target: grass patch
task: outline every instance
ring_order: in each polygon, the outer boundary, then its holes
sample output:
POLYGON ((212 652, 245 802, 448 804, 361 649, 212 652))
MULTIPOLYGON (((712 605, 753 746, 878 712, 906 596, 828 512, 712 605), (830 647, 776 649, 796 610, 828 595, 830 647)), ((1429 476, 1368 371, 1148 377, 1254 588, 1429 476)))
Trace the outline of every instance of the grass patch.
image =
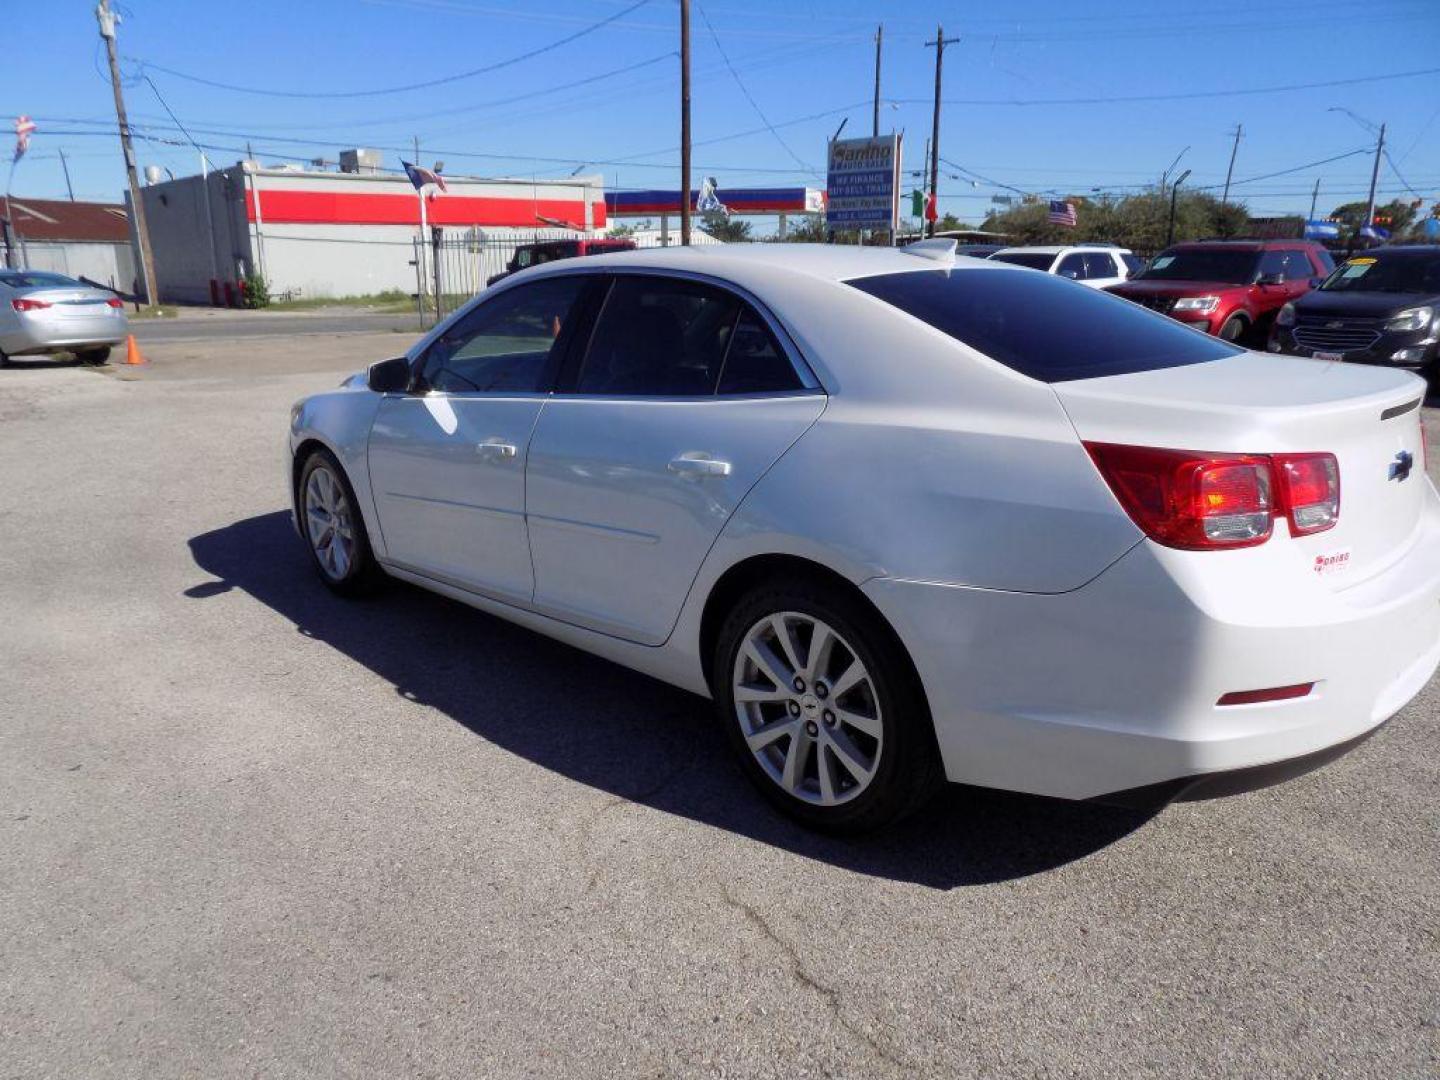
POLYGON ((375 309, 385 313, 395 313, 413 310, 416 302, 409 295, 399 290, 388 290, 379 293, 345 297, 304 297, 288 300, 272 300, 265 310, 278 311, 304 311, 331 308, 360 308, 375 309))
POLYGON ((138 310, 127 309, 126 313, 129 320, 144 320, 176 317, 179 311, 174 307, 168 307, 157 305, 143 307, 138 310))

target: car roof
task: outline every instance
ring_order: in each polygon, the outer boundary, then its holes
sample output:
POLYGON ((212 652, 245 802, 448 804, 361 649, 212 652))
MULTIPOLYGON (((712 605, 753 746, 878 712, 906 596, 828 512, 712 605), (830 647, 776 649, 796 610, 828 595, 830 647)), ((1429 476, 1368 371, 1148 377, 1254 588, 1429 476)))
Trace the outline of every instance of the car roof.
POLYGON ((1311 248, 1323 246, 1314 241, 1299 239, 1253 239, 1247 240, 1203 239, 1174 244, 1166 250, 1208 250, 1219 249, 1256 252, 1264 250, 1279 249, 1311 248))
MULTIPOLYGON (((593 255, 578 266, 567 260, 549 263, 522 272, 527 278, 566 270, 593 272, 609 267, 695 273, 731 279, 742 286, 780 272, 835 282, 890 273, 945 269, 951 264, 892 248, 868 246, 761 242, 683 247, 648 248, 593 255)), ((963 255, 955 257, 953 268, 1004 272, 1012 268, 963 255)))

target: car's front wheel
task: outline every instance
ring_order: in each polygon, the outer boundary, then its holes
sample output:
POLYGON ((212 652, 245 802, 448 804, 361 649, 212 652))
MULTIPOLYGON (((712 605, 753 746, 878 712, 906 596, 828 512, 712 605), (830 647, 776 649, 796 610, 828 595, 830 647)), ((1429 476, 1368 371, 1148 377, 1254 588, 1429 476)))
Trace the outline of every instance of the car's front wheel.
POLYGON ((341 595, 357 595, 369 591, 382 575, 373 555, 354 492, 339 462, 326 450, 316 450, 306 459, 299 477, 296 500, 302 529, 314 565, 327 586, 341 595))
POLYGON ((1245 334, 1248 328, 1248 323, 1243 316, 1236 315, 1227 320, 1222 326, 1218 335, 1222 340, 1233 343, 1239 341, 1245 334))
POLYGON ((859 831, 889 824, 919 807, 939 786, 941 775, 928 708, 910 663, 898 641, 860 601, 833 589, 801 583, 763 586, 746 595, 731 612, 718 635, 713 681, 721 718, 747 775, 777 807, 810 826, 836 831, 859 831))

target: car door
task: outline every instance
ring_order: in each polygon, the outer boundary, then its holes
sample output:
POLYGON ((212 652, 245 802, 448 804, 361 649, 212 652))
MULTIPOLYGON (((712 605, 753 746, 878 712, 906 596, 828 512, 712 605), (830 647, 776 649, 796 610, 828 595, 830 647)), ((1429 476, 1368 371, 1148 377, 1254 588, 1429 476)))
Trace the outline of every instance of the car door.
POLYGON ((633 641, 655 645, 667 639, 700 565, 725 523, 754 484, 823 411, 826 397, 792 345, 755 304, 719 284, 678 276, 615 274, 584 355, 575 357, 537 423, 526 472, 527 515, 535 574, 535 607, 548 615, 633 641))
POLYGON ((460 318, 428 347, 420 362, 412 393, 388 395, 379 408, 369 439, 368 462, 387 563, 505 601, 529 603, 534 589, 525 522, 525 456, 535 424, 558 371, 560 355, 573 335, 586 278, 562 274, 506 289, 460 318))
POLYGON ((1084 282, 1086 274, 1085 254, 1076 252, 1067 255, 1062 258, 1054 270, 1055 274, 1069 279, 1084 282))
POLYGON ((1113 254, 1107 251, 1093 251, 1085 253, 1085 283, 1093 288, 1102 289, 1108 286, 1121 283, 1125 278, 1113 254))

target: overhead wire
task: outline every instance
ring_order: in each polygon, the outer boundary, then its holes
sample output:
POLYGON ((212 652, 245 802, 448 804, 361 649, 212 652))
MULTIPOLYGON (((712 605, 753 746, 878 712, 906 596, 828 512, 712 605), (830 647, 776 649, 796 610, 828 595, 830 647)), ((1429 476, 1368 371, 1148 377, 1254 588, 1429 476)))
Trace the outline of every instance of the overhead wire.
POLYGON ((614 23, 648 4, 651 0, 637 0, 620 11, 596 21, 569 35, 509 58, 466 71, 438 78, 399 86, 351 91, 306 91, 278 90, 227 83, 184 72, 138 58, 125 57, 145 68, 150 68, 183 80, 229 91, 271 97, 311 99, 336 99, 374 97, 407 92, 449 84, 507 68, 558 49, 614 23))

